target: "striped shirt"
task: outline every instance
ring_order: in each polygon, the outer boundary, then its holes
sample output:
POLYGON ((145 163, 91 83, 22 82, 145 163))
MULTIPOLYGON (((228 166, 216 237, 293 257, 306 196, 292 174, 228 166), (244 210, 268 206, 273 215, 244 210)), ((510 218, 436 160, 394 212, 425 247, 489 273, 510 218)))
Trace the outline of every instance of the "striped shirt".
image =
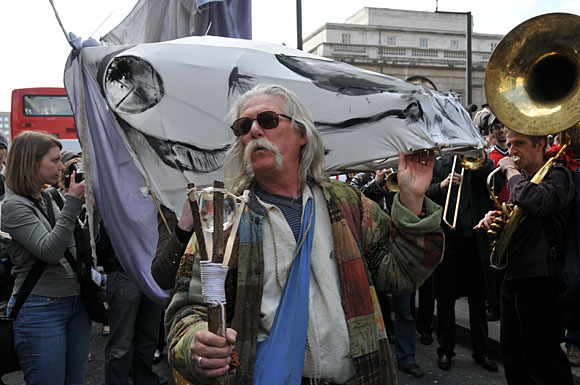
POLYGON ((292 198, 270 193, 258 185, 256 187, 256 194, 263 202, 274 205, 279 208, 290 227, 293 233, 296 243, 298 240, 300 230, 302 210, 302 194, 297 198, 292 198))

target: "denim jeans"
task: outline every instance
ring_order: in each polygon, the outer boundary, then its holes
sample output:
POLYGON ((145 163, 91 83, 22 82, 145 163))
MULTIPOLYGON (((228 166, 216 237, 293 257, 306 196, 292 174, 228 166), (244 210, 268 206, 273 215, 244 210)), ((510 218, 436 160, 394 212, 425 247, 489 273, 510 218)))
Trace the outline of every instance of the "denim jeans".
MULTIPOLYGON (((16 351, 23 370, 25 380, 28 385, 37 385, 84 384, 90 346, 91 330, 91 322, 85 310, 80 296, 73 296, 60 298, 30 295, 22 307, 13 324, 16 351)), ((16 300, 13 296, 8 305, 10 312, 16 300)))
POLYGON ((566 333, 565 340, 567 349, 568 348, 573 347, 580 348, 580 330, 575 330, 577 329, 570 330, 569 328, 566 333))
POLYGON ((121 271, 115 271, 108 275, 106 291, 107 291, 107 300, 110 306, 109 315, 110 334, 105 350, 105 385, 129 385, 128 377, 132 376, 134 384, 143 385, 159 385, 159 377, 152 369, 153 358, 157 343, 161 318, 162 308, 151 301, 148 297, 144 295, 126 273, 121 271))
POLYGON ((395 354, 399 365, 406 366, 415 362, 416 337, 415 324, 411 309, 411 303, 410 303, 412 294, 393 294, 392 296, 394 315, 395 349, 395 354))

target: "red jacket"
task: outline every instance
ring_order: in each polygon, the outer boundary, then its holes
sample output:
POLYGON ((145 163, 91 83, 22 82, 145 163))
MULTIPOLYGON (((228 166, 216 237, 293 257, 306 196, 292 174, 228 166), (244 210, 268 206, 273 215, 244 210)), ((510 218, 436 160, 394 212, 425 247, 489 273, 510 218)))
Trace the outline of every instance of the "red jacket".
MULTIPOLYGON (((493 150, 490 152, 489 157, 493 162, 494 166, 498 167, 497 166, 499 160, 507 156, 509 156, 507 150, 505 154, 501 152, 500 151, 496 145, 494 145, 493 150)), ((503 189, 497 194, 500 204, 505 202, 507 203, 509 199, 509 196, 508 183, 506 183, 503 189)))

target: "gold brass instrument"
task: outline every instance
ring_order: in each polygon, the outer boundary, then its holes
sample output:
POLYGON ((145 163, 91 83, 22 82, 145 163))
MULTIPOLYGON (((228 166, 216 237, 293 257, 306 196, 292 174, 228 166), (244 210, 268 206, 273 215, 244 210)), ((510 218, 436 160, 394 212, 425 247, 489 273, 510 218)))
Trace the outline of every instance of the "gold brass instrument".
POLYGON ((397 172, 392 168, 388 168, 386 174, 386 180, 385 178, 387 189, 394 192, 398 192, 400 190, 398 184, 397 176, 397 172))
MULTIPOLYGON (((494 206, 498 209, 502 209, 502 205, 499 201, 497 196, 495 193, 495 174, 496 174, 501 171, 501 167, 498 167, 488 175, 487 180, 487 188, 491 198, 494 203, 494 206)), ((519 164, 520 159, 517 155, 512 157, 514 163, 519 164)))
POLYGON ((580 37, 580 16, 563 13, 551 13, 532 18, 520 24, 507 34, 498 44, 491 56, 486 69, 485 82, 486 97, 491 110, 504 125, 513 130, 526 135, 546 135, 558 132, 573 126, 580 121, 579 117, 580 95, 578 91, 580 79, 580 64, 578 35, 580 37))
MULTIPOLYGON (((492 224, 488 234, 492 240, 492 251, 490 257, 490 266, 498 270, 506 267, 508 261, 506 252, 512 237, 522 219, 522 212, 517 205, 509 206, 504 203, 501 205, 502 213, 501 217, 497 217, 492 224)), ((537 184, 543 180, 549 171, 555 164, 557 160, 567 147, 565 143, 559 151, 557 155, 551 158, 535 173, 530 182, 537 184)), ((497 204, 497 198, 494 198, 497 204)))
MULTIPOLYGON (((485 153, 482 153, 482 157, 468 157, 461 155, 460 162, 463 167, 472 170, 478 169, 484 165, 487 158, 485 153)), ((389 191, 397 192, 400 190, 398 184, 397 176, 397 172, 393 168, 389 168, 386 172, 385 180, 386 186, 389 191)))
POLYGON ((453 230, 456 228, 462 189, 464 173, 465 169, 472 170, 476 170, 482 168, 485 164, 487 158, 485 154, 481 157, 467 157, 463 155, 460 156, 460 163, 462 167, 460 175, 461 177, 458 189, 454 215, 452 225, 447 219, 447 214, 449 207, 451 195, 453 177, 455 173, 456 164, 459 157, 455 154, 451 170, 450 178, 442 220, 453 230))
MULTIPOLYGON (((512 30, 499 42, 488 63, 485 79, 486 96, 491 109, 501 122, 507 127, 524 135, 541 136, 561 131, 574 126, 580 121, 580 46, 578 38, 580 34, 580 16, 563 13, 552 13, 535 17, 522 23, 512 30)), ((492 240, 490 260, 491 267, 502 269, 507 266, 508 259, 506 251, 513 235, 522 218, 522 211, 516 206, 510 207, 505 204, 502 208, 502 216, 492 222, 492 228, 488 233, 492 240)), ((566 147, 565 144, 557 155, 550 159, 546 163, 531 179, 531 183, 540 183, 566 147)))

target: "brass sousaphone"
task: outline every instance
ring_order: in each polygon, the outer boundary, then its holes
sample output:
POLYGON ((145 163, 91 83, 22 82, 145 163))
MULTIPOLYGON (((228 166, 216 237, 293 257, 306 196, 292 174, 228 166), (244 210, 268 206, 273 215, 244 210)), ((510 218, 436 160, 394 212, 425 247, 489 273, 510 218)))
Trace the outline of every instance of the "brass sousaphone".
MULTIPOLYGON (((510 129, 526 135, 546 135, 577 127, 580 117, 580 16, 563 13, 551 13, 538 16, 521 23, 511 31, 501 40, 491 56, 486 70, 485 83, 486 96, 491 109, 501 122, 510 129)), ((490 261, 492 267, 502 270, 507 264, 507 249, 514 232, 522 218, 522 211, 515 206, 507 211, 504 206, 504 216, 494 223, 489 233, 493 240, 490 261)), ((557 159, 558 155, 550 159, 532 178, 532 183, 540 183, 557 159)), ((568 143, 575 147, 579 143, 568 143)))

